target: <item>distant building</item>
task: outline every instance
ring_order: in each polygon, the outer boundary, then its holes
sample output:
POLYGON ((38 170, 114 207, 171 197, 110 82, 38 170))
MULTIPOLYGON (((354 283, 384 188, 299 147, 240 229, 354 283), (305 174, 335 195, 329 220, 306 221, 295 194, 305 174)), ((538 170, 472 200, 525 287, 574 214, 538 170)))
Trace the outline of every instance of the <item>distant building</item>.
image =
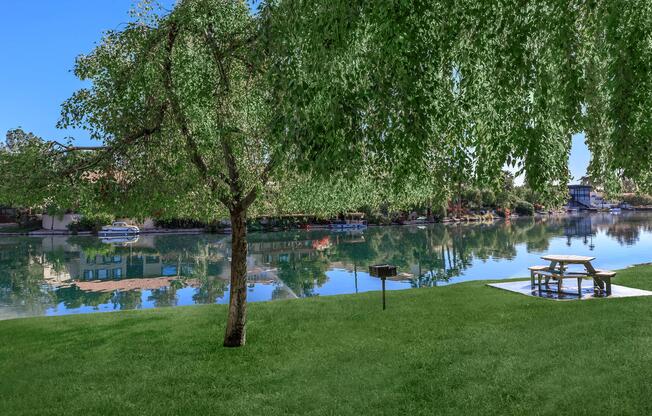
POLYGON ((568 185, 569 195, 568 208, 587 209, 592 209, 591 199, 591 195, 592 187, 588 185, 568 185))
POLYGON ((602 194, 599 192, 592 190, 592 186, 588 185, 568 185, 569 195, 568 208, 574 208, 582 210, 587 209, 608 209, 617 204, 610 201, 605 200, 602 194))
POLYGON ((71 214, 55 215, 43 214, 41 218, 42 218, 42 228, 46 230, 57 231, 68 231, 68 226, 73 223, 79 221, 81 217, 79 214, 71 214))

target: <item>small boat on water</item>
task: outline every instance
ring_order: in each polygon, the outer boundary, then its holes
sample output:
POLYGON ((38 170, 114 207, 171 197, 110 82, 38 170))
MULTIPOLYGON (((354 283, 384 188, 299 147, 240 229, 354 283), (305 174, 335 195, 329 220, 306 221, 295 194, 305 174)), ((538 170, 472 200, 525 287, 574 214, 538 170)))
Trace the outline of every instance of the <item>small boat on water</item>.
POLYGON ((111 225, 101 227, 103 228, 97 234, 102 237, 121 236, 135 235, 139 234, 140 230, 137 226, 131 225, 124 222, 115 222, 111 225))
POLYGON ((336 221, 329 224, 329 229, 341 230, 358 229, 367 228, 367 222, 363 220, 343 220, 341 221, 336 221))
POLYGON ((616 214, 621 212, 621 208, 617 207, 614 207, 609 210, 610 213, 616 214))

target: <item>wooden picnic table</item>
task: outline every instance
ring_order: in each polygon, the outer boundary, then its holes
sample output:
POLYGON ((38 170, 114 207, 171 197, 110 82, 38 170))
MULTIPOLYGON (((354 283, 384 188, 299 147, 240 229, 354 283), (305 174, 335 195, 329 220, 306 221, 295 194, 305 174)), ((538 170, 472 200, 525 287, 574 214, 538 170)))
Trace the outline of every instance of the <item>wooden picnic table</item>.
POLYGON ((562 289, 563 279, 566 277, 576 277, 578 281, 578 293, 581 297, 582 278, 586 276, 594 277, 597 272, 591 263, 596 258, 594 257, 571 255, 551 255, 545 255, 540 258, 551 262, 548 269, 549 273, 558 281, 558 293, 562 294, 562 289), (572 273, 566 274, 567 265, 583 265, 586 273, 572 273))

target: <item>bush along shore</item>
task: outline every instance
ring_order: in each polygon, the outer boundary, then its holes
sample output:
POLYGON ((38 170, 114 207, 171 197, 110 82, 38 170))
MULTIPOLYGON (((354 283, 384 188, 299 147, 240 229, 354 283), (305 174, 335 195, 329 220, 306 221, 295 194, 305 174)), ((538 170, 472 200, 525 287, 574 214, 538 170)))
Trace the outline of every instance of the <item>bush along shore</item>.
MULTIPOLYGON (((351 217, 360 218, 353 221, 362 221, 369 226, 412 225, 439 223, 460 223, 491 222, 499 219, 538 215, 538 213, 527 211, 512 211, 508 209, 497 209, 499 210, 462 211, 446 216, 419 216, 415 211, 408 214, 399 213, 383 216, 374 216, 369 219, 362 213, 344 214, 337 218, 323 219, 317 217, 296 215, 290 216, 254 218, 247 222, 247 229, 251 232, 268 232, 304 229, 328 229, 333 222, 344 221, 351 217)), ((105 221, 99 221, 94 218, 88 219, 83 216, 81 221, 70 224, 65 230, 58 229, 54 230, 45 229, 33 222, 26 226, 21 226, 17 224, 6 224, 0 227, 0 236, 29 235, 97 235, 103 225, 110 224, 115 218, 111 217, 105 221)), ((177 220, 155 220, 153 228, 141 228, 140 234, 186 233, 205 233, 228 234, 231 228, 228 221, 207 224, 199 221, 177 220)), ((565 211, 549 211, 544 215, 563 215, 565 211)), ((137 220, 127 222, 137 224, 137 220)))
MULTIPOLYGON (((336 218, 330 219, 321 219, 314 217, 291 216, 271 217, 252 219, 246 223, 249 232, 268 232, 307 229, 328 229, 333 222, 342 221, 336 218)), ((367 226, 412 225, 439 223, 466 222, 490 222, 506 217, 503 211, 497 213, 490 212, 476 213, 469 212, 444 218, 404 216, 397 216, 380 219, 376 218, 372 221, 364 221, 367 226)), ((0 229, 0 236, 27 235, 97 235, 103 225, 108 225, 112 222, 92 223, 81 222, 72 224, 65 230, 55 230, 45 229, 39 226, 20 226, 16 224, 8 224, 0 229)), ((187 233, 207 233, 226 234, 230 232, 230 226, 228 221, 218 223, 206 224, 198 222, 172 221, 165 221, 160 224, 157 220, 155 228, 141 228, 140 234, 187 233)), ((507 217, 519 216, 507 213, 507 217)))

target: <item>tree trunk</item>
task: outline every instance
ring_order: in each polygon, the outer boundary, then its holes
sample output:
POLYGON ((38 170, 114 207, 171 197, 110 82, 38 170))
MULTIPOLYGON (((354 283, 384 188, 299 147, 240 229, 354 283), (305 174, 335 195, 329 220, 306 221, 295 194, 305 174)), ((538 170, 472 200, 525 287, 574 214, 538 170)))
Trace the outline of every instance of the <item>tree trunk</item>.
POLYGON ((246 303, 247 289, 246 285, 247 267, 246 258, 247 254, 246 227, 246 210, 240 209, 231 212, 232 244, 230 286, 230 297, 228 317, 224 343, 224 347, 239 347, 245 345, 246 339, 246 303))

